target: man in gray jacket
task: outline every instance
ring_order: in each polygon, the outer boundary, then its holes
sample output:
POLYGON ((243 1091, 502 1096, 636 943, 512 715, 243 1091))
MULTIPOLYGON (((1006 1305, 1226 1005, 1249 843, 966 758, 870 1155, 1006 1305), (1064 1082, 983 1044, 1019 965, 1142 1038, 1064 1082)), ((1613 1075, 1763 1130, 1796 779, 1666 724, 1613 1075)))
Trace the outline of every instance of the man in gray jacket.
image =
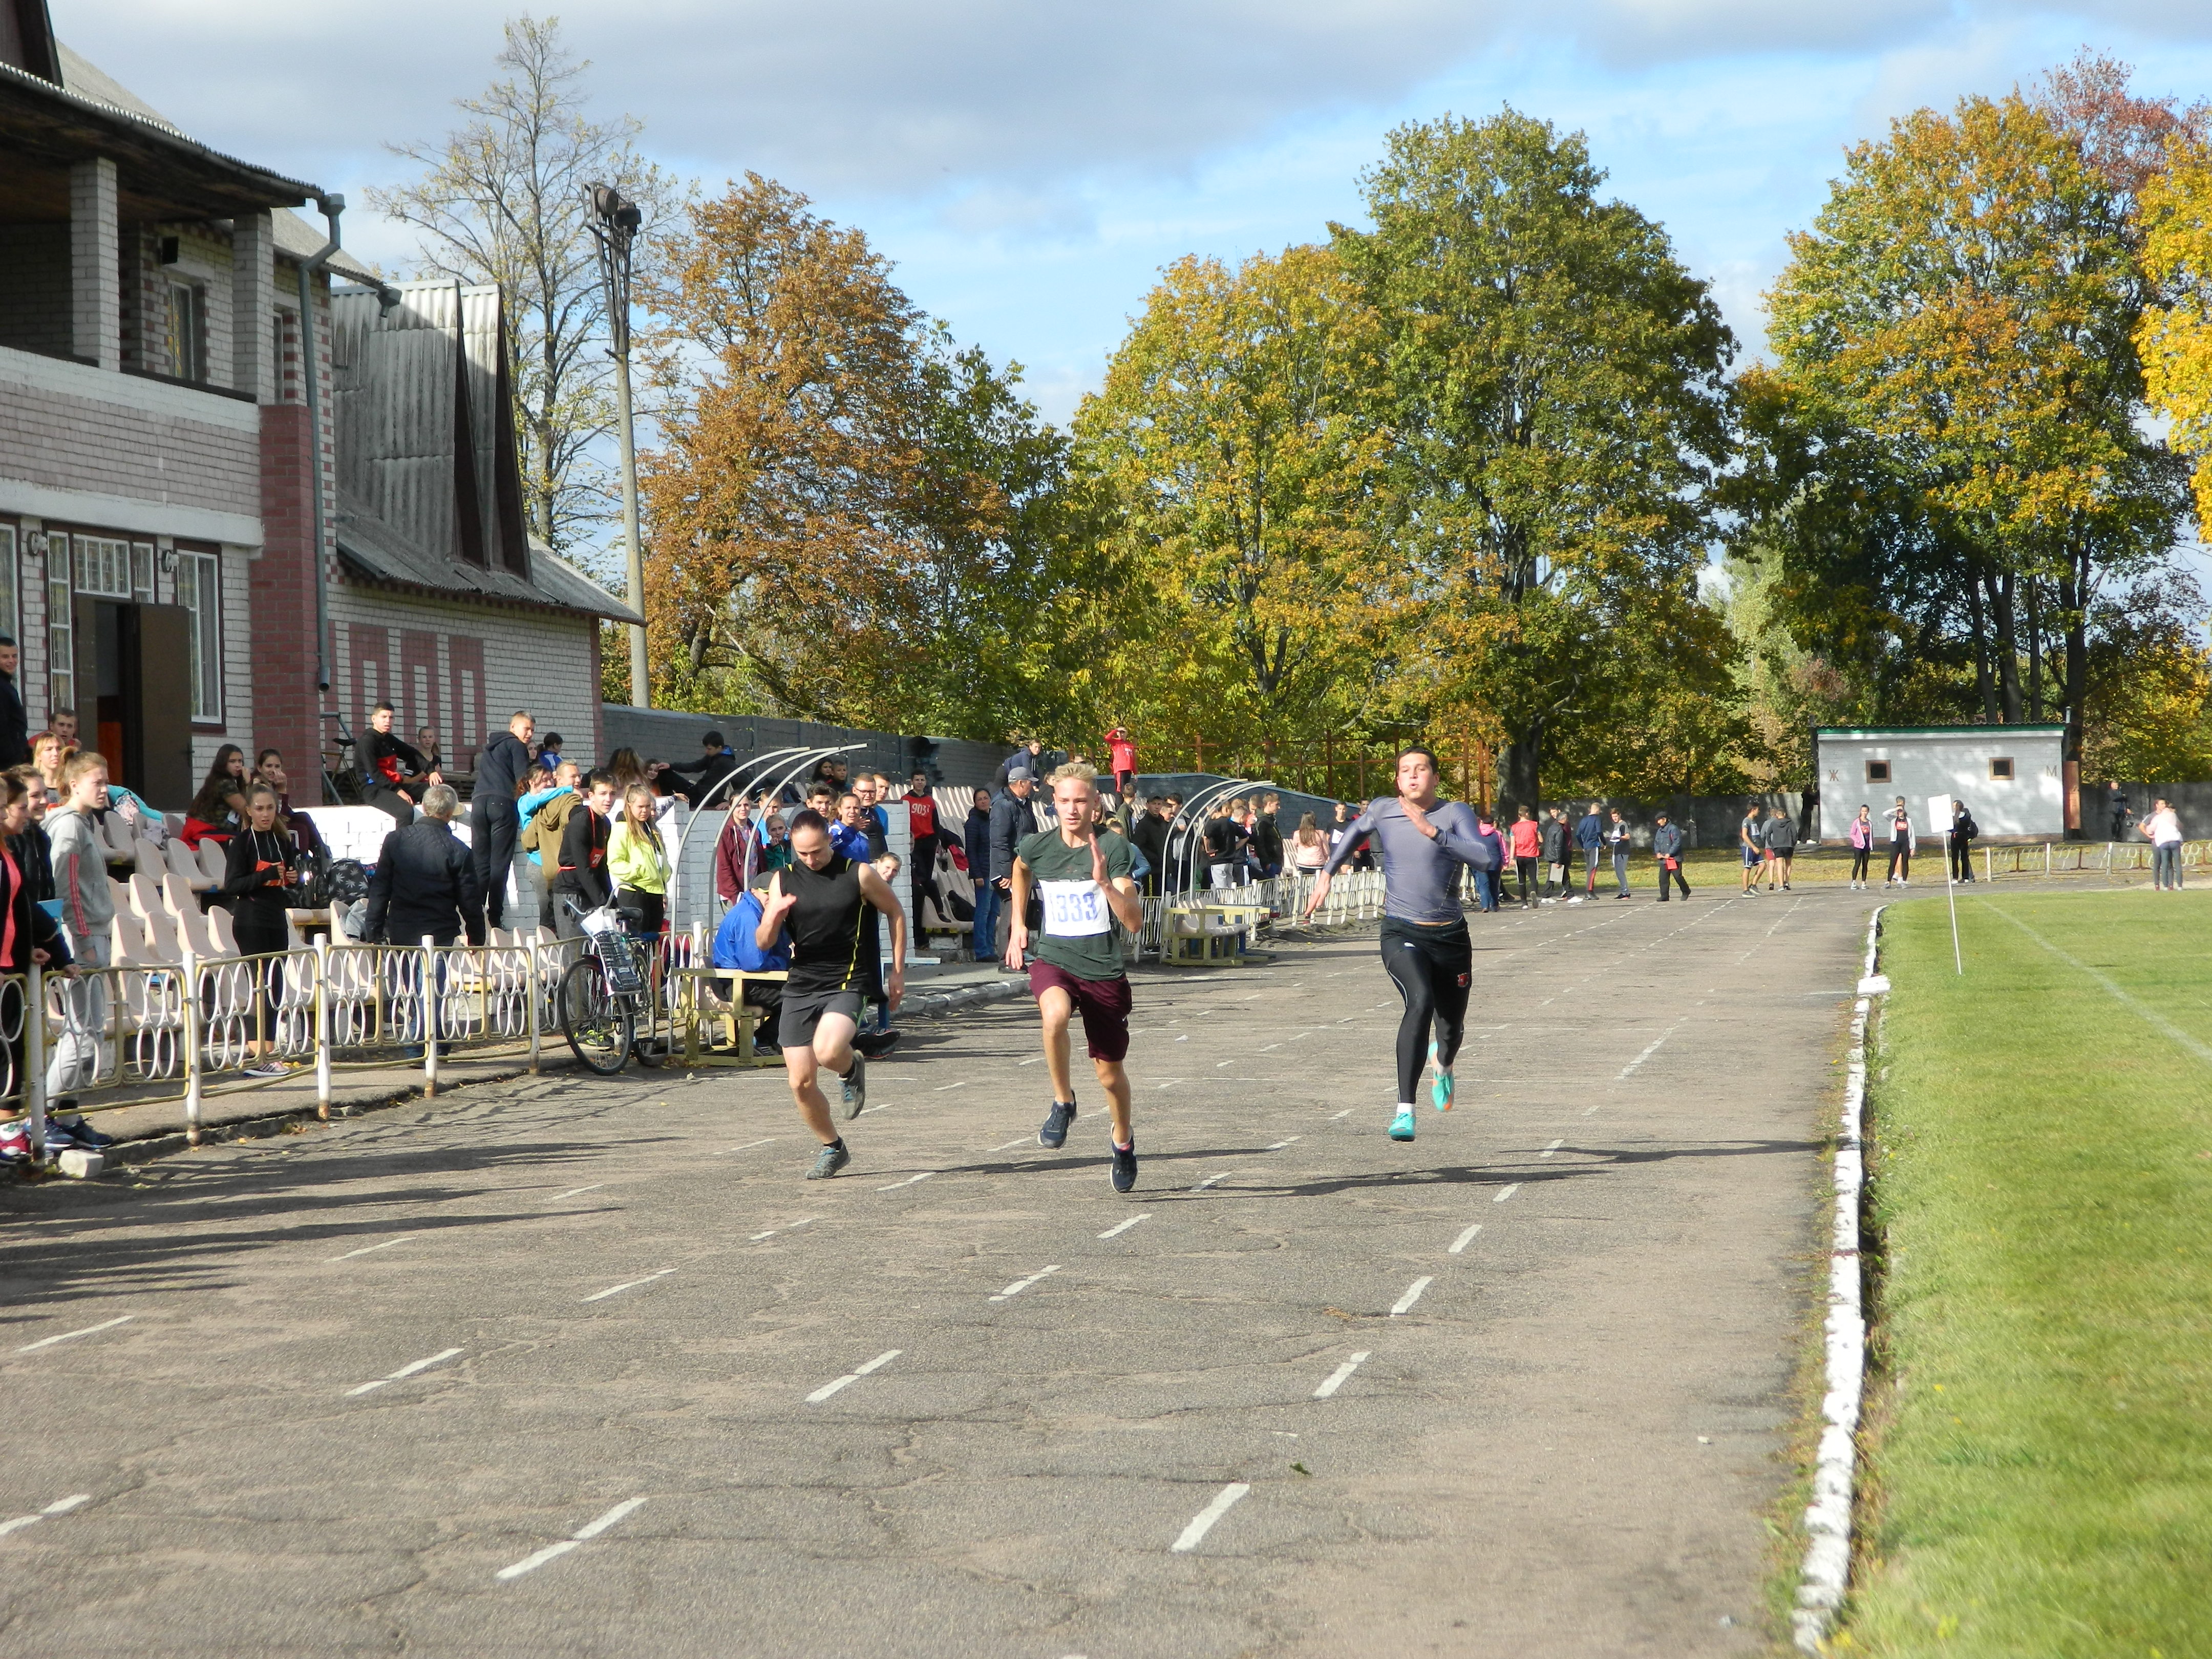
POLYGON ((1679 884, 1682 898, 1686 901, 1691 893, 1681 867, 1681 854, 1684 838, 1680 827, 1673 823, 1668 815, 1663 811, 1656 814, 1652 839, 1652 848, 1658 866, 1659 902, 1669 902, 1670 884, 1679 884))
POLYGON ((990 812, 989 836, 990 860, 989 878, 979 904, 989 907, 989 921, 978 922, 977 937, 984 937, 987 927, 1000 957, 1004 955, 1006 932, 1012 923, 1005 910, 1011 899, 1011 885, 1018 845, 1038 829, 1030 800, 1035 787, 1035 775, 1026 764, 1017 763, 1008 769, 1006 787, 994 797, 990 812))

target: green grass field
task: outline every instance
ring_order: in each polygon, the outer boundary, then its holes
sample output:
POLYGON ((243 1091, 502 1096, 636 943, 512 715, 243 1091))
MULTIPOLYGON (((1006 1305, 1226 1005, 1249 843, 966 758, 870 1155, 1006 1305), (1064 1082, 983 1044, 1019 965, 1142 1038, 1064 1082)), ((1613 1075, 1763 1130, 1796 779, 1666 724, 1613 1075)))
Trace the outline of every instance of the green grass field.
POLYGON ((1887 913, 1883 965, 1893 982, 1870 1058, 1881 1279, 1855 1591, 1832 1652, 1887 1655, 2092 1656, 2212 1655, 2212 891, 2038 892, 2016 887, 1959 903, 1966 975, 1954 975, 1945 907, 1939 900, 1900 905, 1887 913))

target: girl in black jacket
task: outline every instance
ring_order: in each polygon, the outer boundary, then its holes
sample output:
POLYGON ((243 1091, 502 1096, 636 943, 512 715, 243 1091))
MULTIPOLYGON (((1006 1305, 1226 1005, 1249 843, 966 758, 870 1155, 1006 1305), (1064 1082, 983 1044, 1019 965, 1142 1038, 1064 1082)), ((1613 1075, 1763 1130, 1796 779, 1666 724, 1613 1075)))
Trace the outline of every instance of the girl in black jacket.
MULTIPOLYGON (((24 975, 34 963, 52 970, 68 970, 71 958, 55 920, 35 903, 28 875, 14 851, 15 841, 29 828, 29 800, 25 781, 10 773, 0 773, 0 975, 24 975)), ((0 991, 0 1000, 15 1004, 6 1011, 15 1018, 4 1021, 15 1033, 8 1042, 9 1070, 4 1092, 20 1099, 25 1091, 27 1021, 23 1018, 26 981, 11 978, 0 991)), ((57 1139, 63 1147, 77 1144, 65 1133, 57 1138, 50 1123, 50 1145, 57 1139)))
MULTIPOLYGON (((274 956, 290 948, 291 938, 286 910, 296 900, 300 854, 291 838, 278 825, 280 802, 275 789, 260 782, 248 790, 245 826, 227 843, 225 878, 216 896, 228 903, 240 952, 247 957, 274 956)), ((247 1076, 281 1076, 288 1068, 275 1059, 276 1006, 270 989, 283 971, 279 962, 258 964, 255 974, 258 1063, 246 1069, 247 1076)))

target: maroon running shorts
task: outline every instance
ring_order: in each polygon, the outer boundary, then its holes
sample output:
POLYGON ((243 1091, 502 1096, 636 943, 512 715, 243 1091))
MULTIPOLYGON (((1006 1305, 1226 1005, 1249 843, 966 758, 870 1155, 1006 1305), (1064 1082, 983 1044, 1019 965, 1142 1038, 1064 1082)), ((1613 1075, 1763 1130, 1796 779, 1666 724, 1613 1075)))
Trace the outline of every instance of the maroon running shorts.
POLYGON ((1032 995, 1040 999, 1046 990, 1056 987, 1065 990, 1081 1017, 1089 1054, 1093 1059, 1117 1062, 1125 1059, 1129 1045, 1128 1018, 1132 1008, 1131 988, 1126 975, 1103 981, 1080 979, 1045 961, 1033 958, 1029 967, 1032 995))

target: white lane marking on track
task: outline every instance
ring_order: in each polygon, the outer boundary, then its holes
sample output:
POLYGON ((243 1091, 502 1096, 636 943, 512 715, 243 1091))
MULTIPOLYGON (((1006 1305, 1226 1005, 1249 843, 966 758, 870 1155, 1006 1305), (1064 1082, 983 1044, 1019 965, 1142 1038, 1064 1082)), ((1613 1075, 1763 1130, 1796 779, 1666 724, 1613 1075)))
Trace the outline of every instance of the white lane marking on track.
POLYGON ((1020 1066, 1026 1066, 1042 1063, 1042 1056, 1038 1056, 1016 1062, 1020 1066))
POLYGON ((1625 1067, 1615 1080, 1625 1080, 1656 1054, 1668 1039, 1684 1022, 1677 1021, 1674 1025, 1669 1026, 1641 1053, 1625 1067))
POLYGON ((1324 1399, 1333 1396, 1343 1384, 1370 1355, 1370 1352, 1361 1352, 1352 1356, 1316 1389, 1313 1398, 1324 1399))
POLYGON ((942 1092, 968 1086, 968 1081, 964 1079, 939 1086, 932 1091, 942 1092))
POLYGON ((1564 1146, 1564 1138, 1556 1139, 1540 1152, 1539 1157, 1544 1158, 1549 1158, 1564 1146))
POLYGON ((748 1242, 758 1242, 774 1237, 779 1230, 769 1230, 749 1237, 748 1242))
POLYGON ((1518 1189, 1520 1183, 1516 1182, 1509 1184, 1493 1195, 1493 1203, 1503 1203, 1511 1197, 1518 1189))
POLYGON ((1018 1294, 1046 1277, 1059 1271, 1060 1267, 1056 1264, 1046 1267, 1036 1273, 1013 1283, 988 1299, 994 1302, 1001 1302, 1018 1294))
POLYGON ((1426 1289, 1433 1281, 1433 1276, 1424 1276, 1416 1279, 1405 1293, 1389 1310, 1391 1316, 1398 1316, 1408 1312, 1419 1299, 1426 1289))
POLYGON ((15 1517, 0 1523, 0 1536, 34 1525, 40 1520, 68 1513, 91 1501, 91 1494, 79 1493, 59 1499, 33 1514, 15 1517))
POLYGON ((1024 1135, 989 1150, 994 1152, 1004 1152, 1034 1141, 1034 1136, 1024 1135))
POLYGON ((1188 1034, 1185 1034, 1176 1037, 1175 1041, 1179 1042, 1184 1042, 1188 1040, 1188 1034))
POLYGON ((82 1336, 109 1329, 134 1320, 136 1316, 125 1315, 100 1323, 44 1338, 23 1346, 15 1351, 20 1353, 31 1352, 82 1336))
POLYGON ((902 1350, 888 1351, 858 1366, 851 1372, 837 1378, 806 1396, 805 1403, 816 1404, 826 1401, 852 1383, 879 1369, 901 1355, 902 1350))
POLYGON ((709 1155, 720 1156, 744 1151, 774 1141, 777 1137, 767 1137, 737 1146, 721 1149, 709 1155))
POLYGON ((387 1240, 380 1243, 348 1252, 337 1257, 325 1259, 332 1262, 351 1259, 391 1248, 404 1243, 418 1236, 410 1235, 387 1240))
POLYGON ((1098 1239, 1106 1240, 1113 1238, 1150 1218, 1150 1212, 1145 1212, 1126 1219, 1098 1235, 1098 1239))
POLYGON ((1351 1115, 1352 1109, 1346 1109, 1331 1115, 1330 1121, 1338 1121, 1351 1115))
POLYGON ((1273 1144, 1263 1149, 1271 1151, 1283 1149, 1300 1139, 1301 1137, 1294 1135, 1273 1144))
POLYGON ((558 1201, 604 1188, 608 1182, 599 1182, 574 1188, 552 1195, 549 1201, 558 1201))
POLYGON ((643 1285, 677 1271, 673 1267, 659 1272, 635 1281, 629 1281, 595 1293, 582 1298, 583 1303, 588 1304, 609 1297, 620 1292, 643 1285))
POLYGON ((1171 1553, 1186 1553, 1194 1550, 1217 1522, 1252 1489, 1248 1483, 1237 1482, 1225 1486, 1186 1527, 1170 1547, 1171 1553))
POLYGON ((1269 1052, 1280 1047, 1281 1043, 1272 1043, 1265 1046, 1256 1052, 1269 1052))
POLYGON ((1456 1255, 1463 1253, 1469 1243, 1479 1235, 1482 1229, 1482 1224, 1474 1224, 1466 1229, 1448 1249, 1448 1253, 1456 1255))
POLYGON ((1194 1192, 1206 1190, 1218 1182, 1226 1179, 1231 1172, 1223 1172, 1205 1179, 1197 1183, 1191 1190, 1194 1192))
POLYGON ((591 1540, 642 1506, 647 1500, 641 1496, 619 1504, 565 1540, 542 1549, 516 1563, 498 1571, 495 1578, 502 1582, 514 1579, 591 1540))
POLYGON ((1237 1063, 1235 1060, 1226 1060, 1217 1063, 1217 1069, 1237 1063))
POLYGON ((932 1176, 936 1171, 922 1171, 902 1181, 877 1188, 880 1192, 885 1192, 904 1188, 932 1176))
POLYGON ((453 1347, 422 1359, 413 1362, 385 1376, 348 1390, 346 1397, 354 1397, 371 1392, 418 1373, 457 1356, 465 1351, 459 1347, 453 1347))
POLYGON ((1180 1079, 1171 1079, 1157 1085, 1159 1090, 1164 1090, 1175 1086, 1186 1080, 1180 1079))

